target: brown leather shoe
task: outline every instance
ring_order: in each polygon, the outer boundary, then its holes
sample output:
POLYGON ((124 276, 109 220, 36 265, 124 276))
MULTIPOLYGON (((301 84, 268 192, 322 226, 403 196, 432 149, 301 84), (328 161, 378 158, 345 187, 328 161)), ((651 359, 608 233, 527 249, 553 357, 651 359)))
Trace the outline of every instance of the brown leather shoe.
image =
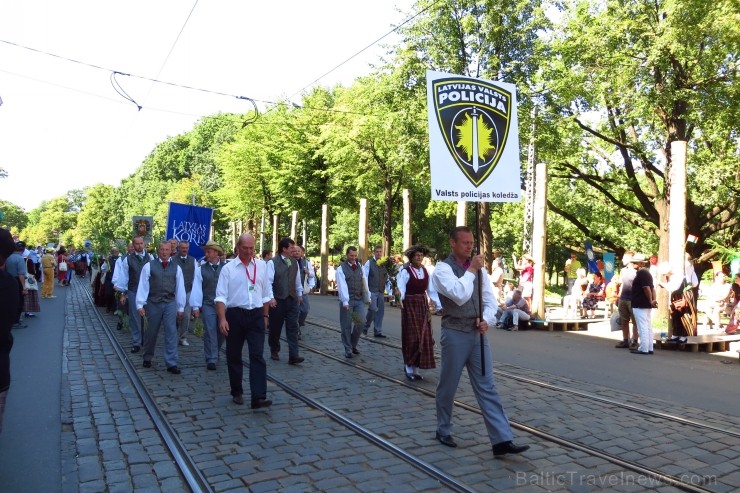
POLYGON ((271 359, 277 361, 279 361, 280 360, 278 352, 271 352, 271 359))
POLYGON ((299 357, 290 357, 288 361, 289 364, 291 365, 295 365, 301 363, 306 359, 303 357, 297 356, 299 357))
POLYGON ((237 396, 233 396, 232 400, 235 404, 242 405, 244 404, 244 400, 242 395, 235 395, 237 396))
POLYGON ((264 398, 253 399, 251 405, 251 409, 255 409, 264 408, 271 406, 272 402, 271 400, 264 398))

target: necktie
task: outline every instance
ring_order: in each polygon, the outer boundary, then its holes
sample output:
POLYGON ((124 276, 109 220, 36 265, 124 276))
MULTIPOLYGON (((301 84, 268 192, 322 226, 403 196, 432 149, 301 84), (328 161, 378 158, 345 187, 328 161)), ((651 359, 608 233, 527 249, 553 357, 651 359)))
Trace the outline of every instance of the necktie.
POLYGON ((163 268, 166 268, 168 264, 168 261, 167 260, 163 260, 162 263, 163 268))
POLYGON ((211 266, 214 272, 216 272, 218 268, 218 264, 211 264, 211 266))
POLYGON ((137 256, 140 262, 141 261, 143 260, 143 255, 138 254, 137 256))
POLYGON ((356 264, 352 264, 351 266, 353 271, 355 271, 357 267, 357 265, 356 264))

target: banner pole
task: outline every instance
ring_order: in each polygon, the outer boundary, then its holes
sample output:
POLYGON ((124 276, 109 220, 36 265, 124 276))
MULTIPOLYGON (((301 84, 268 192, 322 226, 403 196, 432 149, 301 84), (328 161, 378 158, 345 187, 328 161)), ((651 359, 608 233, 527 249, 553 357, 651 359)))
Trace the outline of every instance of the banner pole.
MULTIPOLYGON (((480 221, 480 202, 476 200, 475 207, 475 217, 476 249, 478 255, 481 255, 480 221)), ((477 272, 476 277, 478 296, 478 318, 479 322, 483 322, 482 291, 482 268, 477 272)), ((484 334, 479 332, 480 340, 481 372, 482 377, 486 375, 486 370, 484 344, 484 334)))

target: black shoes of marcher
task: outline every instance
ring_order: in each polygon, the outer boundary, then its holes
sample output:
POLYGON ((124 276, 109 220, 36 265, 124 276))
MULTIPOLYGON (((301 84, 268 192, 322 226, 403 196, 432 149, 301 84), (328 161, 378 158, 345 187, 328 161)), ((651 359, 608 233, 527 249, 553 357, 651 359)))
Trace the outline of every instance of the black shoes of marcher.
POLYGON ((255 409, 264 408, 271 406, 272 402, 271 400, 264 398, 258 398, 260 399, 256 399, 252 400, 251 405, 251 409, 255 409))
POLYGON ((360 355, 358 354, 360 354, 359 350, 355 347, 356 348, 352 348, 352 354, 360 355))
POLYGON ((379 338, 387 338, 387 336, 381 333, 376 333, 378 334, 374 334, 374 337, 379 338))
POLYGON ((244 404, 244 400, 242 395, 235 395, 237 396, 233 396, 232 400, 235 404, 242 405, 244 404))
POLYGON ((296 365, 301 363, 306 360, 304 359, 306 358, 299 356, 295 357, 289 357, 288 363, 291 365, 296 365))
POLYGON ((615 344, 615 348, 625 348, 629 349, 630 346, 628 341, 622 340, 624 341, 622 341, 616 345, 615 344))
POLYGON ((271 359, 277 361, 279 361, 279 354, 280 353, 272 351, 274 352, 271 352, 271 359))
POLYGON ((515 445, 512 441, 506 441, 493 445, 493 456, 500 456, 508 454, 518 454, 523 452, 531 448, 527 445, 519 446, 515 445))
POLYGON ((131 353, 138 353, 140 351, 141 347, 138 345, 134 345, 131 350, 131 353))
POLYGON ((644 355, 654 354, 651 352, 646 352, 640 351, 637 349, 630 349, 630 353, 644 355))
POLYGON ((416 380, 415 375, 413 373, 405 372, 406 378, 411 381, 416 380))
POLYGON ((454 440, 451 435, 442 435, 438 432, 436 432, 436 439, 441 443, 446 446, 454 448, 457 447, 457 443, 454 440))
POLYGON ((177 374, 175 375, 181 374, 181 371, 177 366, 167 367, 167 371, 173 374, 177 374))
POLYGON ((207 370, 215 371, 217 368, 215 363, 209 362, 211 363, 207 363, 207 370))
POLYGON ((146 368, 151 368, 152 366, 152 362, 150 361, 145 361, 147 360, 143 361, 143 367, 146 368))

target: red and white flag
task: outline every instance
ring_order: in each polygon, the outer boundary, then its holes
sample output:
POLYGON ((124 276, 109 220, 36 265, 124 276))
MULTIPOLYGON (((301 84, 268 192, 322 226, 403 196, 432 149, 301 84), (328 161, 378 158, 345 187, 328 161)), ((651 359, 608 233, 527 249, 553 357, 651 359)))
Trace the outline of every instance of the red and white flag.
POLYGON ((697 243, 699 239, 699 237, 691 234, 688 236, 686 241, 692 243, 697 243))

